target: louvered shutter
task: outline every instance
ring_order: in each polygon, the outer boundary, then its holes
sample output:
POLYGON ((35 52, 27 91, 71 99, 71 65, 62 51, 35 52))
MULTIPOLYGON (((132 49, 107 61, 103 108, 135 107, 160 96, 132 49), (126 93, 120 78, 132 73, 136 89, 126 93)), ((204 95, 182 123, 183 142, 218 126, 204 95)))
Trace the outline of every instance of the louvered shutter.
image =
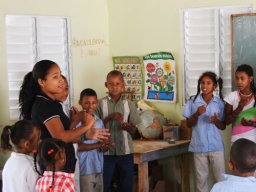
MULTIPOLYGON (((67 18, 53 17, 38 17, 36 21, 37 35, 37 44, 38 56, 38 60, 48 59, 56 62, 59 66, 61 70, 63 75, 67 78, 70 86, 71 84, 70 79, 70 57, 68 33, 68 22, 67 18)), ((70 95, 64 104, 67 110, 70 106, 71 102, 71 98, 70 95)))
MULTIPOLYGON (((18 101, 19 91, 25 74, 32 70, 35 63, 40 60, 47 59, 52 60, 59 64, 63 74, 66 76, 71 86, 70 78, 71 80, 70 67, 70 49, 68 29, 68 22, 67 18, 61 17, 50 17, 24 16, 6 15, 6 41, 7 59, 8 81, 9 108, 10 118, 12 120, 17 120, 19 117, 19 110, 18 101)), ((70 102, 71 98, 64 104, 70 106, 70 102)))
POLYGON ((185 102, 191 96, 196 94, 197 90, 197 81, 199 76, 205 71, 212 71, 223 78, 224 83, 222 92, 224 96, 231 91, 231 64, 230 21, 230 15, 236 13, 252 12, 252 8, 249 4, 244 6, 221 7, 207 8, 198 8, 184 9, 183 13, 184 49, 184 96, 185 102))
POLYGON ((218 12, 214 9, 209 9, 207 8, 203 9, 190 9, 184 10, 183 14, 184 40, 184 68, 185 100, 189 99, 189 97, 196 94, 197 90, 197 82, 200 75, 205 71, 212 71, 218 74, 219 68, 218 69, 219 55, 219 43, 218 12))
POLYGON ((32 17, 6 16, 6 45, 7 59, 8 81, 9 108, 9 113, 11 121, 12 120, 19 118, 18 101, 19 91, 25 74, 32 69, 33 66, 36 61, 36 46, 35 41, 36 43, 35 26, 35 19, 36 18, 32 17))

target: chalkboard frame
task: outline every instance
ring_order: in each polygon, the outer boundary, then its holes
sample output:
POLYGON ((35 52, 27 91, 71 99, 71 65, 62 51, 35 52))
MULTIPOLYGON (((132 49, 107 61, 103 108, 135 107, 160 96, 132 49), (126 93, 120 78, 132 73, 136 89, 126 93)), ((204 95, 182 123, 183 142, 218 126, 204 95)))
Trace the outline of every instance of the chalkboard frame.
MULTIPOLYGON (((241 13, 239 14, 231 14, 230 19, 231 35, 231 78, 232 90, 236 89, 235 88, 235 81, 234 77, 235 71, 235 67, 236 67, 234 63, 234 29, 233 31, 234 27, 234 19, 238 18, 236 17, 252 16, 256 17, 256 13, 241 13)), ((254 72, 254 77, 255 75, 255 70, 254 72)), ((247 64, 245 63, 240 63, 243 64, 247 64)), ((255 82, 255 79, 254 80, 255 82)))

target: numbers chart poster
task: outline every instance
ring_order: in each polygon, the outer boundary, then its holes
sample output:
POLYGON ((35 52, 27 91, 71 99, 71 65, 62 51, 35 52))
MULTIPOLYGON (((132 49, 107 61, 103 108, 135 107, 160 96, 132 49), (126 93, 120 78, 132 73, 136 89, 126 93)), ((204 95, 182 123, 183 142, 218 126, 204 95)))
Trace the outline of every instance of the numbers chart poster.
POLYGON ((164 102, 169 102, 173 103, 176 102, 176 78, 175 63, 173 55, 169 52, 158 52, 156 53, 152 53, 147 55, 143 57, 144 69, 145 73, 144 78, 145 82, 144 83, 144 99, 149 101, 164 102))
POLYGON ((126 97, 132 100, 141 100, 142 98, 143 90, 142 77, 142 62, 140 57, 134 56, 119 56, 117 57, 113 57, 113 59, 114 69, 122 72, 124 78, 125 84, 125 91, 126 97), (130 98, 131 94, 133 98, 130 98))

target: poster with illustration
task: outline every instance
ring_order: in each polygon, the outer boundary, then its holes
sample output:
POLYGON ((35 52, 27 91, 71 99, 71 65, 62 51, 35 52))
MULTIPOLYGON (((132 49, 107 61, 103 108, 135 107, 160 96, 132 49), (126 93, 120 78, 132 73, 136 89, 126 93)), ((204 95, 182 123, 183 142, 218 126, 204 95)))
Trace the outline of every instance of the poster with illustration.
POLYGON ((144 79, 144 99, 149 101, 166 102, 172 102, 172 103, 176 101, 176 81, 175 62, 173 56, 170 52, 158 52, 156 53, 152 53, 147 55, 143 57, 144 68, 145 72, 144 79))
POLYGON ((140 100, 142 99, 143 89, 143 84, 142 77, 143 79, 142 72, 142 61, 140 57, 136 56, 120 56, 116 57, 113 57, 113 59, 114 69, 119 71, 122 72, 124 78, 125 84, 125 93, 124 93, 126 97, 132 100, 140 100))

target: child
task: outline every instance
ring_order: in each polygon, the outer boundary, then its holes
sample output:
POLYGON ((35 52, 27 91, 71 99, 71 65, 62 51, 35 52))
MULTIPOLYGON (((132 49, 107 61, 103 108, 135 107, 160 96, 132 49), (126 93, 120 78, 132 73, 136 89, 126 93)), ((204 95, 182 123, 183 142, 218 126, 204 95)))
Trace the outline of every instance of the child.
POLYGON ((225 175, 225 180, 214 185, 211 191, 212 192, 251 192, 256 190, 256 179, 253 175, 256 170, 256 144, 253 142, 247 139, 241 138, 243 139, 239 139, 234 142, 231 148, 230 156, 230 160, 228 164, 229 169, 234 173, 234 176, 230 175, 225 175))
POLYGON ((222 174, 225 173, 224 158, 224 147, 220 130, 224 130, 225 126, 223 122, 224 104, 222 100, 217 97, 213 95, 213 91, 217 88, 217 84, 219 84, 219 92, 220 98, 222 98, 221 91, 223 83, 221 79, 217 79, 216 73, 210 72, 204 72, 200 77, 198 81, 197 92, 196 96, 192 97, 187 103, 184 109, 183 115, 187 120, 187 125, 192 128, 192 135, 191 142, 189 146, 189 151, 193 152, 194 163, 196 175, 196 185, 197 191, 202 192, 208 192, 208 183, 209 165, 211 165, 213 170, 214 175, 216 180, 219 181, 223 179, 222 174), (202 93, 200 95, 200 89, 202 93))
POLYGON ((13 150, 13 148, 10 142, 10 138, 15 147, 11 155, 5 164, 2 175, 3 183, 3 192, 34 192, 35 188, 36 180, 39 178, 34 166, 33 159, 29 154, 34 150, 37 149, 40 139, 40 129, 32 124, 29 120, 20 120, 13 125, 4 127, 1 137, 1 148, 5 150, 13 150))
POLYGON ((224 100, 226 101, 225 110, 225 121, 227 125, 233 122, 233 126, 231 134, 231 142, 233 142, 240 138, 246 138, 252 141, 256 142, 256 109, 255 104, 256 92, 256 88, 254 84, 253 72, 253 68, 249 65, 243 64, 238 67, 235 74, 236 78, 236 84, 239 90, 230 93, 224 100))
POLYGON ((65 102, 66 102, 67 99, 69 94, 69 87, 68 82, 65 76, 63 75, 61 75, 64 80, 64 82, 63 91, 61 93, 55 94, 55 99, 61 103, 64 113, 69 117, 70 117, 70 111, 68 107, 65 102))
POLYGON ((111 147, 109 151, 104 154, 104 166, 103 170, 104 192, 108 192, 110 188, 111 181, 115 168, 119 179, 118 184, 119 191, 126 192, 132 192, 133 186, 133 172, 134 168, 133 161, 133 152, 132 139, 131 135, 137 131, 136 126, 141 122, 140 117, 137 111, 136 107, 133 102, 122 97, 122 93, 124 89, 124 80, 121 72, 114 70, 109 72, 106 79, 105 85, 109 92, 109 96, 104 97, 99 101, 99 105, 97 107, 97 113, 102 120, 103 118, 105 127, 110 129, 111 137, 112 142, 115 144, 115 147, 111 147))
MULTIPOLYGON (((69 87, 68 82, 65 76, 63 75, 61 75, 64 80, 64 83, 63 90, 61 93, 55 94, 55 100, 59 101, 62 106, 63 111, 66 115, 66 116, 70 117, 70 115, 74 117, 76 115, 74 114, 79 115, 78 113, 79 113, 77 109, 75 107, 71 107, 71 109, 69 109, 65 102, 67 100, 69 93, 69 87)), ((75 155, 77 160, 76 162, 74 175, 75 189, 76 192, 80 192, 79 173, 79 163, 77 153, 78 146, 77 143, 73 143, 73 144, 75 151, 75 155)), ((76 127, 79 122, 80 118, 78 117, 79 118, 72 118, 71 121, 71 127, 76 127), (73 120, 75 119, 75 121, 73 120)))
MULTIPOLYGON (((103 176, 102 178, 103 170, 103 149, 106 150, 109 146, 109 142, 98 142, 94 140, 86 140, 82 143, 78 144, 78 149, 79 153, 78 153, 80 169, 80 188, 81 192, 103 192, 103 176)), ((80 94, 80 98, 79 103, 86 112, 94 116, 95 120, 95 127, 100 128, 104 128, 104 125, 102 121, 95 113, 97 105, 97 93, 92 89, 88 88, 83 90, 80 94)))
MULTIPOLYGON (((55 94, 54 93, 55 99, 55 101, 57 101, 62 105, 62 109, 66 116, 70 118, 71 118, 70 126, 71 128, 75 128, 80 121, 86 118, 87 121, 93 120, 93 117, 92 117, 83 111, 80 112, 77 110, 78 109, 72 106, 70 109, 65 103, 69 95, 69 87, 68 82, 65 76, 63 75, 60 76, 63 78, 64 82, 63 88, 62 92, 55 94)), ((77 143, 74 143, 75 151, 77 151, 77 143)), ((88 125, 88 122, 87 123, 88 125)))
POLYGON ((73 173, 69 173, 64 170, 65 168, 67 158, 66 155, 68 149, 66 145, 67 144, 62 141, 57 139, 51 138, 47 138, 42 141, 39 146, 38 154, 40 160, 43 164, 46 169, 42 170, 43 176, 37 180, 36 187, 36 191, 39 192, 71 192, 75 192, 74 186, 73 173))

